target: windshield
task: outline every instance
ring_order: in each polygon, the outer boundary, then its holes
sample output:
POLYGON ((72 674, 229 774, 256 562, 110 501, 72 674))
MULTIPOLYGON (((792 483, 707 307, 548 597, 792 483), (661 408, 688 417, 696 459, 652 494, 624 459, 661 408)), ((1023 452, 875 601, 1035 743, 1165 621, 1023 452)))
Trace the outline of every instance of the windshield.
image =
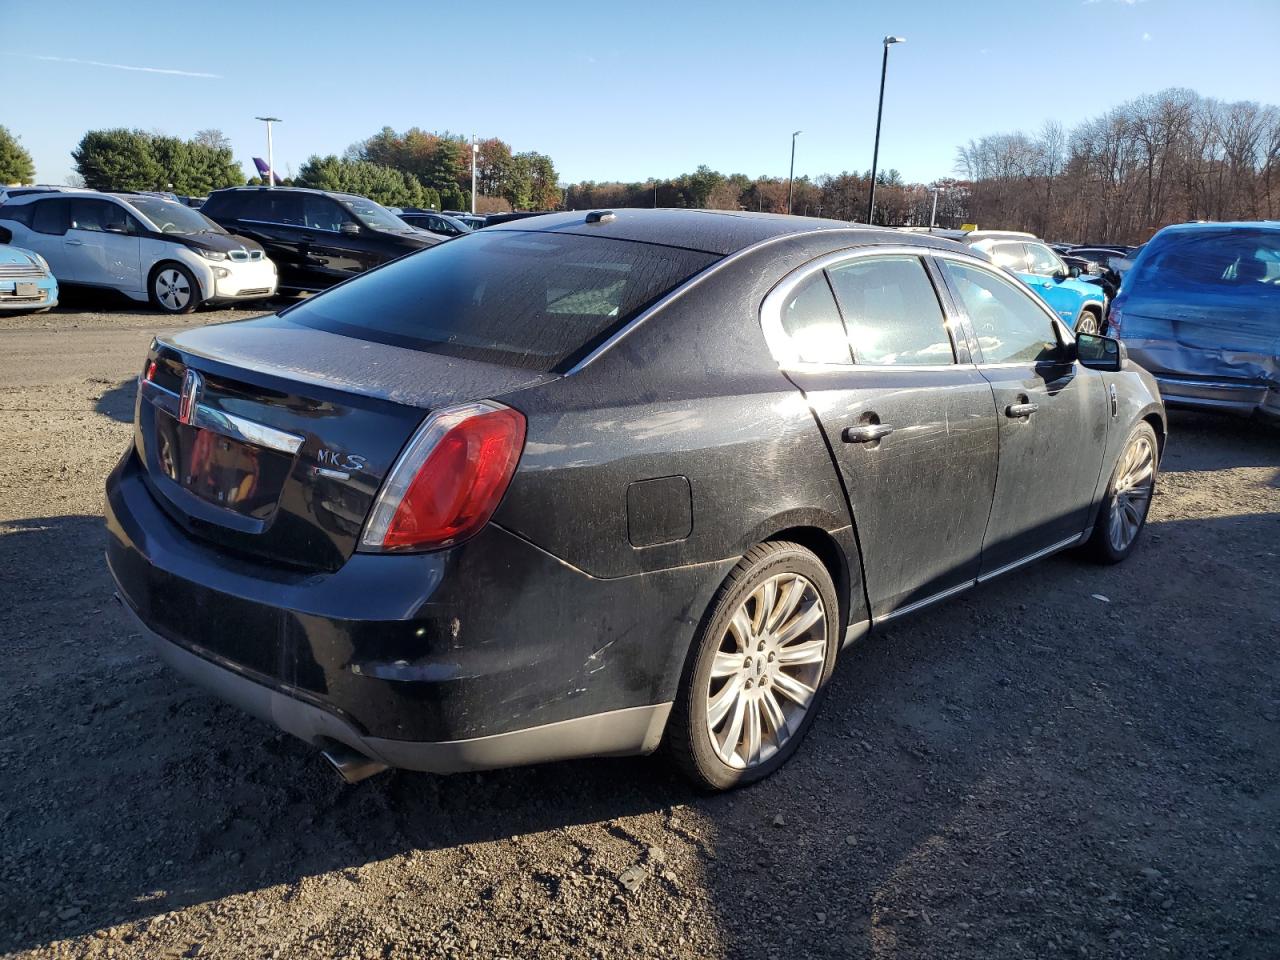
POLYGON ((390 263, 299 304, 285 312, 289 320, 342 335, 470 359, 550 372, 581 356, 658 298, 717 260, 716 255, 650 244, 575 235, 504 230, 472 233, 390 263))
POLYGON ((179 203, 158 198, 130 196, 126 198, 128 203, 155 225, 156 229, 163 233, 181 235, 190 235, 202 233, 227 233, 224 229, 194 209, 179 203))
POLYGON ((364 225, 370 228, 387 231, 406 231, 411 229, 405 222, 385 208, 373 201, 365 198, 340 196, 336 199, 364 225))

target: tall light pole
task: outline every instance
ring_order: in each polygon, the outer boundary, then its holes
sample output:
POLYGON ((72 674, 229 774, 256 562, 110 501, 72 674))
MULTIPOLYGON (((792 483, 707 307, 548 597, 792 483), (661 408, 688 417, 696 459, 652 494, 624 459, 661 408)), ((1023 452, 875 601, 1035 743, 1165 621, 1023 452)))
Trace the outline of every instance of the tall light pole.
POLYGON ((474 217, 476 211, 477 164, 478 147, 474 133, 471 142, 471 213, 474 217))
POLYGON ((798 130, 793 132, 792 136, 788 196, 787 213, 791 215, 792 209, 792 205, 794 185, 794 167, 796 143, 796 139, 803 131, 798 130))
POLYGON ((887 62, 890 46, 897 43, 905 42, 905 38, 896 36, 886 36, 883 41, 882 75, 880 85, 879 99, 871 175, 871 180, 867 219, 868 224, 872 224, 875 203, 876 183, 878 156, 886 74, 887 74, 887 62))
POLYGON ((930 221, 929 226, 931 232, 936 224, 936 216, 939 188, 935 187, 933 191, 932 206, 930 221))
POLYGON ((275 186, 275 176, 273 154, 272 123, 281 122, 280 118, 272 117, 256 117, 257 120, 264 121, 267 125, 267 133, 268 155, 267 161, 268 167, 269 186, 275 186))

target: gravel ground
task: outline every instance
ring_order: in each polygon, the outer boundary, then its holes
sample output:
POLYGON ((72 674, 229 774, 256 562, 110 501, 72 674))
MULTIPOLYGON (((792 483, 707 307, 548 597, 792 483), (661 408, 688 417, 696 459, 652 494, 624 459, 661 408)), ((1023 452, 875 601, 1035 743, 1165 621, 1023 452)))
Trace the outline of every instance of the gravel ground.
MULTIPOLYGON (((176 324, 152 313, 62 313, 0 320, 0 603, 0 772, 0 950, 31 957, 923 957, 1269 957, 1280 951, 1280 431, 1224 419, 1177 414, 1146 541, 1128 563, 1108 570, 1057 557, 933 609, 846 653, 821 717, 793 762, 770 781, 728 796, 697 796, 657 758, 588 762, 448 778, 395 772, 346 788, 309 748, 177 681, 158 664, 115 607, 102 559, 101 482, 128 440, 134 377, 151 334, 176 324)), ((186 324, 245 317, 242 311, 198 314, 186 324)))

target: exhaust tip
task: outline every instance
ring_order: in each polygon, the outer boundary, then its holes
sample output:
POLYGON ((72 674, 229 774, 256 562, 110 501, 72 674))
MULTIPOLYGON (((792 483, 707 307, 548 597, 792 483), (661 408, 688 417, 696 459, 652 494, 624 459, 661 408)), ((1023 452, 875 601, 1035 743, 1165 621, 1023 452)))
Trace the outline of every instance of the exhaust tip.
POLYGON ((389 765, 373 759, 343 744, 332 741, 321 750, 322 755, 345 783, 354 784, 387 770, 389 765))

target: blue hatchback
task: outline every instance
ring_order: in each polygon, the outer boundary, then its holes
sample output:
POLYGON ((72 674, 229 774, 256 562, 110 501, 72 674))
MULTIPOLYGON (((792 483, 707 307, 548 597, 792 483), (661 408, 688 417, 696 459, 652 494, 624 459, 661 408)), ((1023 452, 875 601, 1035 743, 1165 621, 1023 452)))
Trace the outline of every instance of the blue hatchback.
POLYGON ((58 303, 58 284, 51 272, 48 263, 38 253, 8 244, 0 244, 0 312, 44 312, 58 303))
POLYGON ((960 241, 987 253, 999 265, 1014 274, 1042 298, 1069 327, 1078 332, 1096 334, 1101 332, 1106 312, 1106 295, 1099 282, 1080 278, 1079 269, 1068 267, 1048 245, 1038 240, 1031 234, 1000 231, 983 231, 964 234, 960 241))

